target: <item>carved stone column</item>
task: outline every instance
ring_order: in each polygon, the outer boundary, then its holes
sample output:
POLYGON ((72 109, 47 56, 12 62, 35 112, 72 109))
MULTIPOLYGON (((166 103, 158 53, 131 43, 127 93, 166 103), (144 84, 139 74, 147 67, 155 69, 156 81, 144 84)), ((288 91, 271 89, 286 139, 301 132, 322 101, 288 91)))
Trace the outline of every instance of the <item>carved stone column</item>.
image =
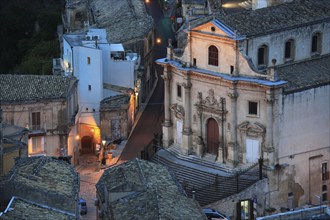
POLYGON ((238 157, 237 138, 237 100, 238 96, 237 89, 237 82, 233 82, 233 84, 228 93, 228 95, 230 98, 230 116, 231 114, 230 121, 230 128, 231 140, 228 147, 228 156, 227 158, 229 162, 233 163, 235 166, 238 162, 238 157))
POLYGON ((164 69, 164 75, 162 75, 162 77, 164 81, 164 123, 162 124, 163 126, 163 146, 165 147, 169 147, 173 138, 172 135, 172 126, 171 117, 170 104, 171 106, 170 99, 170 85, 171 75, 166 66, 164 69))
POLYGON ((267 104, 266 111, 267 109, 267 116, 266 135, 265 142, 266 148, 265 150, 268 155, 269 163, 269 165, 274 165, 275 161, 274 160, 274 156, 273 137, 273 113, 274 97, 273 93, 271 90, 267 90, 265 100, 267 104))
POLYGON ((183 134, 182 145, 182 149, 184 154, 189 154, 191 148, 192 142, 191 138, 192 134, 191 129, 191 107, 190 102, 191 104, 191 98, 190 93, 191 83, 189 82, 187 82, 182 84, 185 90, 185 98, 184 96, 185 104, 184 102, 185 109, 184 126, 182 134, 183 134))
POLYGON ((204 152, 204 146, 202 134, 203 127, 202 118, 202 94, 200 91, 198 94, 199 103, 196 106, 197 110, 198 120, 199 125, 198 128, 198 137, 196 142, 197 144, 197 155, 199 156, 203 156, 204 152))

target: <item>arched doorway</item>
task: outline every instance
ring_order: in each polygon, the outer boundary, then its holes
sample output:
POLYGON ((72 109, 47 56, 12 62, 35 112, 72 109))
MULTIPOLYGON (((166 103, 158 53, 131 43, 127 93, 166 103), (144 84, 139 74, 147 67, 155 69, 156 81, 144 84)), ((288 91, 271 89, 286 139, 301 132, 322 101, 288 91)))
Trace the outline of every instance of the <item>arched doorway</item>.
POLYGON ((210 118, 207 123, 207 153, 210 153, 216 155, 218 154, 219 143, 219 128, 218 124, 215 119, 211 118, 210 118))
POLYGON ((81 150, 82 154, 91 154, 93 153, 92 138, 88 136, 84 136, 81 140, 81 144, 82 148, 81 150))

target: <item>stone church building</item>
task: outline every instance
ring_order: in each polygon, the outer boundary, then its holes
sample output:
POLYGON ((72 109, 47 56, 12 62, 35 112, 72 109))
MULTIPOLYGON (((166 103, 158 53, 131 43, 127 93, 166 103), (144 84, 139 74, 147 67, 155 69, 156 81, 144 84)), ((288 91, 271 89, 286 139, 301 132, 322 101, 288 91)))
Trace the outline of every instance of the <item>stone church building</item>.
POLYGON ((155 61, 163 67, 165 119, 163 125, 163 144, 165 148, 178 147, 183 155, 195 155, 233 168, 250 165, 262 158, 267 171, 269 182, 269 191, 265 192, 265 201, 258 201, 265 208, 291 208, 329 202, 330 124, 330 5, 327 0, 298 0, 262 7, 230 14, 220 12, 214 15, 192 20, 186 23, 178 34, 178 48, 173 48, 170 40, 167 49, 167 57, 155 61))

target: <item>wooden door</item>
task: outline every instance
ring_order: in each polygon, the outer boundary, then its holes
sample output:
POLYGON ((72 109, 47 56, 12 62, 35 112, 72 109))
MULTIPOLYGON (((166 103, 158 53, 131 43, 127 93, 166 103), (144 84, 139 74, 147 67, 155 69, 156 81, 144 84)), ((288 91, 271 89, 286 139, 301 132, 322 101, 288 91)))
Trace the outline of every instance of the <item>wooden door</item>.
POLYGON ((87 136, 86 136, 82 138, 81 143, 82 147, 81 151, 82 149, 82 154, 89 154, 93 153, 92 142, 92 141, 91 137, 87 136))
POLYGON ((219 127, 215 119, 211 118, 210 118, 207 123, 207 153, 210 153, 216 155, 218 154, 219 143, 219 127))

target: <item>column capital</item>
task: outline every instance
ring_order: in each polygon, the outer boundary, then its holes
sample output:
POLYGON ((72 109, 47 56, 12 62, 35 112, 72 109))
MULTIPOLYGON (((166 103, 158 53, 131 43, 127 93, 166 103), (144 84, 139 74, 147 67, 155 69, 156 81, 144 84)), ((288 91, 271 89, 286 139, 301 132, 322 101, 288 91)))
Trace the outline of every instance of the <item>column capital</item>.
POLYGON ((165 82, 166 80, 167 82, 171 80, 171 76, 168 74, 166 75, 161 75, 161 76, 165 82))
POLYGON ((235 91, 230 91, 232 92, 228 92, 227 95, 232 99, 237 99, 238 95, 239 94, 235 91))
POLYGON ((270 97, 266 96, 265 100, 267 103, 268 104, 273 104, 275 100, 273 97, 270 97))
POLYGON ((186 82, 188 83, 182 83, 182 86, 186 89, 190 89, 192 85, 190 82, 186 82))

